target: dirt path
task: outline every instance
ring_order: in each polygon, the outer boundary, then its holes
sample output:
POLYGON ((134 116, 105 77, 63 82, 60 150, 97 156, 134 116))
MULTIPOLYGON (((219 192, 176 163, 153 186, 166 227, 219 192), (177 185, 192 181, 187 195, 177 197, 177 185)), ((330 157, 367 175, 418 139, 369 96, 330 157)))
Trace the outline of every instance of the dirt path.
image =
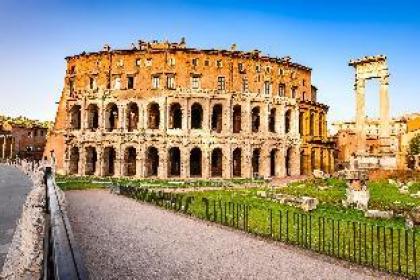
POLYGON ((148 205, 142 204, 127 198, 96 190, 97 191, 71 191, 66 193, 69 214, 76 240, 81 248, 91 279, 340 279, 390 279, 390 275, 385 275, 358 267, 354 267, 347 263, 324 257, 297 248, 256 239, 243 233, 186 217, 148 205))

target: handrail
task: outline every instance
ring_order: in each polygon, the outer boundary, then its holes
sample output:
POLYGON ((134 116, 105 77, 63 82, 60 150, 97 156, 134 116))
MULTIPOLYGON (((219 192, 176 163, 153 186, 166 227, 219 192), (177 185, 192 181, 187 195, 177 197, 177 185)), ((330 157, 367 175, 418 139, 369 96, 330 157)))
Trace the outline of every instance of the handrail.
POLYGON ((44 243, 46 252, 46 257, 44 265, 44 280, 51 279, 78 279, 80 280, 87 279, 87 274, 77 245, 74 240, 74 238, 69 221, 60 204, 57 192, 57 188, 51 167, 46 167, 44 179, 46 184, 47 204, 47 228, 45 237, 46 239, 44 243))

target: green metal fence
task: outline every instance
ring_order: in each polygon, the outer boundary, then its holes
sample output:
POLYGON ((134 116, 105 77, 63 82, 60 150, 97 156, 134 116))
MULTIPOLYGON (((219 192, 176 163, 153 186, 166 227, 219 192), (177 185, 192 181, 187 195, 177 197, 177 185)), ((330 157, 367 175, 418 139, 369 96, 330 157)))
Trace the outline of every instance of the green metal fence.
POLYGON ((230 201, 214 200, 203 198, 199 200, 192 196, 128 186, 120 186, 120 194, 169 209, 182 212, 202 219, 232 227, 260 236, 309 249, 324 254, 381 270, 415 279, 419 278, 417 257, 420 253, 420 235, 416 229, 410 229, 386 227, 378 224, 355 221, 334 219, 301 212, 297 210, 276 210, 264 208, 258 208, 230 201))

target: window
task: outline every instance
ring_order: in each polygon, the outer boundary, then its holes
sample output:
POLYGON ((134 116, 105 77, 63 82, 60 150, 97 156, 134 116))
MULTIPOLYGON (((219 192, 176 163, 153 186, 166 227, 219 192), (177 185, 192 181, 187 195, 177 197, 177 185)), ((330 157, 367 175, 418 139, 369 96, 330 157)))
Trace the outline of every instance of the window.
POLYGON ((191 79, 191 88, 194 89, 199 89, 200 87, 200 77, 198 76, 193 76, 191 79))
POLYGON ((97 87, 96 81, 96 77, 90 77, 89 80, 89 86, 91 90, 95 90, 97 87))
POLYGON ((160 83, 159 79, 160 80, 158 76, 153 76, 152 79, 152 89, 158 89, 159 87, 159 81, 160 83))
POLYGON ((135 63, 137 65, 135 66, 140 66, 141 64, 141 59, 136 59, 135 63))
POLYGON ((114 81, 113 89, 119 90, 121 87, 121 77, 116 75, 115 77, 114 75, 113 83, 114 81))
POLYGON ((122 59, 121 59, 117 62, 117 66, 122 67, 124 66, 124 63, 122 59))
POLYGON ((128 76, 127 79, 127 89, 134 89, 134 77, 132 76, 128 76))
POLYGON ((70 79, 69 82, 69 87, 70 95, 73 96, 74 88, 74 79, 70 79))
POLYGON ((266 73, 270 73, 271 69, 270 66, 266 66, 265 71, 266 73))
POLYGON ((305 80, 303 78, 302 83, 302 85, 305 86, 305 80))
POLYGON ((151 67, 152 65, 152 60, 153 59, 149 58, 145 61, 145 66, 147 67, 151 67))
POLYGON ((260 65, 256 65, 256 72, 259 73, 260 73, 261 70, 260 65))
POLYGON ((170 89, 175 89, 175 77, 171 75, 172 76, 168 76, 167 79, 167 88, 170 89))
POLYGON ((291 92, 291 96, 292 98, 296 98, 296 91, 297 91, 296 87, 292 87, 291 92))
POLYGON ((210 64, 209 60, 205 60, 204 62, 204 66, 209 66, 210 64))
POLYGON ((218 77, 218 80, 217 87, 219 91, 224 91, 225 89, 225 77, 218 77))
POLYGON ((284 70, 280 68, 279 67, 278 74, 280 75, 284 75, 284 70))
POLYGON ((238 63, 238 69, 240 73, 244 72, 244 67, 242 63, 238 63))
POLYGON ((217 60, 216 64, 217 68, 221 68, 222 66, 222 61, 221 60, 217 60))
POLYGON ((28 138, 32 138, 32 132, 30 130, 28 133, 28 138))
POLYGON ((192 60, 192 64, 193 66, 197 66, 198 64, 198 58, 193 58, 192 60))
POLYGON ((170 66, 174 66, 175 64, 175 59, 176 58, 172 57, 168 59, 168 65, 170 66))
POLYGON ((270 95, 271 93, 271 83, 269 81, 265 81, 264 84, 264 94, 266 95, 270 95))
POLYGON ((284 97, 285 95, 285 85, 283 84, 279 84, 279 93, 278 93, 280 97, 284 97))
POLYGON ((245 77, 242 81, 242 91, 244 92, 248 92, 249 88, 248 79, 246 78, 245 77))

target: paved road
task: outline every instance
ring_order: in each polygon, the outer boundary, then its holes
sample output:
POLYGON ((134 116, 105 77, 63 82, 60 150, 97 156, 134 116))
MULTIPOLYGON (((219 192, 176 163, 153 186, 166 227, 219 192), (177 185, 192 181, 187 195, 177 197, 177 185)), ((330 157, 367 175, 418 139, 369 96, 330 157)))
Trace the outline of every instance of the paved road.
POLYGON ((389 275, 382 274, 358 267, 354 267, 347 263, 326 257, 321 257, 315 254, 297 248, 256 239, 243 233, 193 219, 170 212, 123 197, 110 194, 106 191, 71 191, 66 193, 69 217, 73 228, 76 240, 79 244, 91 279, 340 279, 392 279, 389 275))
POLYGON ((21 171, 13 167, 2 165, 0 165, 0 272, 1 270, 11 241, 15 230, 16 224, 21 214, 22 207, 31 188, 31 183, 28 177, 24 175, 21 171))

